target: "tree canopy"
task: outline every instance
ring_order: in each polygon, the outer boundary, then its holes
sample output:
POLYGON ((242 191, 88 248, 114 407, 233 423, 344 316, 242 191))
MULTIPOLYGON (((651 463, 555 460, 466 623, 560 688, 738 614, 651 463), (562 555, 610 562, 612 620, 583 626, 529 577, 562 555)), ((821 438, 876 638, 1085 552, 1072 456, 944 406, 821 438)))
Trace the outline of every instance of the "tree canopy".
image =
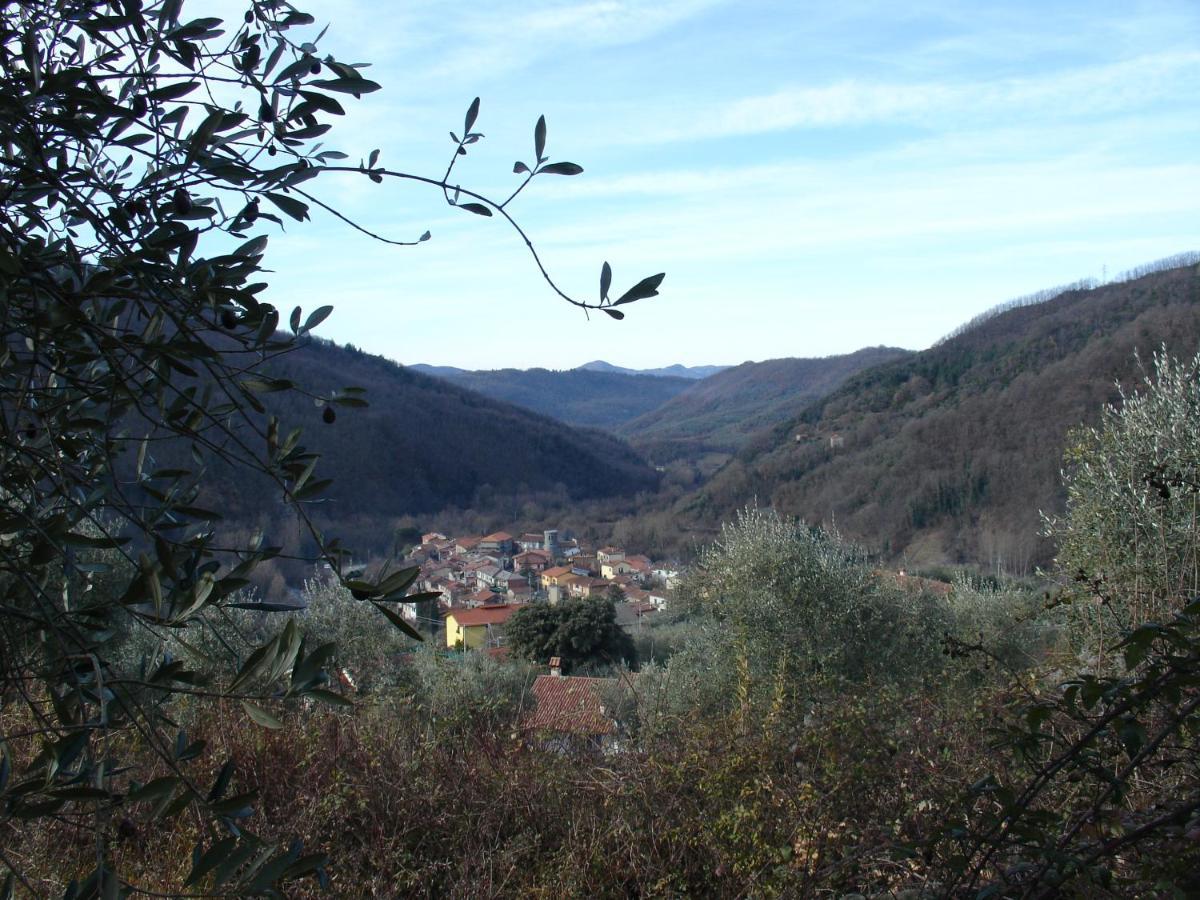
POLYGON ((506 624, 510 648, 518 656, 544 664, 554 657, 559 657, 567 667, 573 669, 590 665, 611 665, 637 662, 631 637, 617 624, 614 602, 607 597, 564 601, 556 605, 536 604, 519 609, 506 624))
MULTIPOLYGON (((199 500, 216 461, 266 476, 356 601, 370 604, 402 631, 418 637, 389 604, 406 596, 417 571, 381 571, 368 580, 342 571, 342 544, 312 525, 306 510, 328 484, 300 433, 270 413, 265 395, 300 389, 262 370, 330 316, 331 306, 283 313, 271 303, 263 266, 268 226, 307 220, 315 206, 360 228, 316 195, 318 180, 332 172, 400 179, 442 190, 448 203, 471 214, 500 216, 519 232, 552 289, 574 305, 622 318, 621 306, 656 294, 662 275, 644 279, 618 298, 609 298, 611 268, 603 265, 599 301, 577 301, 554 284, 508 206, 536 175, 578 175, 582 167, 547 158, 545 118, 534 127, 534 157, 514 170, 524 176, 511 197, 499 203, 452 182, 455 165, 478 139, 479 98, 470 103, 444 176, 431 178, 382 166, 375 150, 356 160, 321 143, 348 103, 380 89, 361 68, 324 50, 312 16, 281 0, 252 0, 236 22, 184 11, 184 1, 27 0, 0 8, 0 317, 0 675, 0 827, 55 818, 91 832, 96 846, 94 871, 80 874, 71 896, 114 896, 133 887, 112 867, 112 823, 117 814, 159 821, 192 810, 212 827, 196 848, 186 888, 269 893, 281 881, 323 871, 324 857, 294 846, 264 844, 244 827, 254 798, 231 795, 232 762, 202 781, 196 765, 204 750, 175 722, 181 697, 238 699, 250 720, 270 728, 295 697, 345 703, 326 687, 333 646, 309 641, 292 622, 269 638, 232 647, 237 663, 228 673, 211 667, 194 639, 212 618, 246 606, 268 613, 242 593, 256 564, 286 553, 257 536, 238 541, 222 530, 222 511, 199 500), (118 765, 112 746, 119 735, 155 757, 154 769, 118 765), (167 633, 194 652, 181 659, 162 652, 167 633), (122 654, 133 634, 151 649, 136 661, 122 654)), ((332 385, 309 396, 332 427, 339 409, 366 405, 361 389, 332 385)), ((18 865, 0 852, 10 885, 24 880, 18 865)), ((426 234, 380 241, 407 247, 430 239, 426 234)))

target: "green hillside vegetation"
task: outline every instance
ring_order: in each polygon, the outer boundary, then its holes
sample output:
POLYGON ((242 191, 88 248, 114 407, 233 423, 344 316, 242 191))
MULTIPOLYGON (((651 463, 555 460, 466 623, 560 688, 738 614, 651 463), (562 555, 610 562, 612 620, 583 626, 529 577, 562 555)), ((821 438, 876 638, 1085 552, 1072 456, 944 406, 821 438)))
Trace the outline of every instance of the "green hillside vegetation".
POLYGON ((1190 354, 1200 343, 1200 277, 1191 264, 1096 288, 1071 290, 1047 302, 1007 309, 923 352, 863 371, 789 422, 759 434, 707 484, 677 502, 669 517, 701 528, 721 521, 752 497, 811 523, 835 523, 839 530, 890 557, 914 564, 973 562, 1021 573, 1051 560, 1054 546, 1040 535, 1043 514, 1061 513, 1063 498, 1058 472, 1071 429, 1081 422, 1095 422, 1104 404, 1118 399, 1117 383, 1128 384, 1140 377, 1135 352, 1145 361, 1163 345, 1176 354, 1190 354), (835 434, 843 446, 830 446, 835 434))
POLYGON ((571 425, 612 429, 662 405, 694 383, 691 379, 679 377, 640 375, 582 369, 556 371, 539 368, 524 370, 513 369, 470 371, 431 367, 431 373, 468 389, 551 417, 571 425))
POLYGON ((725 370, 694 383, 663 405, 618 427, 617 431, 656 463, 680 459, 697 459, 707 454, 735 452, 754 432, 793 418, 814 401, 830 393, 858 371, 906 356, 910 352, 895 348, 866 348, 850 354, 813 359, 784 358, 756 363, 748 362, 725 370))

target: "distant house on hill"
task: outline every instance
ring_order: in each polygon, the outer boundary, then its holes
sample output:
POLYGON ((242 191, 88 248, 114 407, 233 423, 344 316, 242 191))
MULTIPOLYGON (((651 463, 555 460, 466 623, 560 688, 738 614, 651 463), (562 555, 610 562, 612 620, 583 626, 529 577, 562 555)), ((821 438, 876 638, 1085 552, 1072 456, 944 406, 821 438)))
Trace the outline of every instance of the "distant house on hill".
POLYGON ((525 551, 536 550, 541 551, 546 549, 545 544, 545 534, 523 533, 516 539, 516 543, 521 551, 525 551))
POLYGON ((471 609, 450 611, 446 616, 446 646, 452 648, 460 647, 466 650, 477 650, 500 646, 503 641, 505 624, 515 611, 522 606, 518 604, 496 604, 471 609))
POLYGON ((543 590, 549 590, 550 587, 557 585, 560 579, 571 574, 571 566, 557 566, 559 567, 548 568, 542 571, 540 577, 541 586, 543 590))
POLYGON ((633 566, 623 559, 610 559, 600 563, 600 573, 601 577, 607 580, 611 580, 615 578, 619 575, 627 575, 636 571, 633 566))
POLYGON ((482 538, 476 537, 462 537, 455 540, 455 553, 466 554, 475 551, 478 547, 482 538))
POLYGON ((527 571, 535 574, 539 574, 549 567, 552 560, 547 552, 539 550, 527 550, 516 555, 513 559, 513 570, 518 573, 527 571))
POLYGON ((587 577, 576 577, 566 586, 569 596, 579 599, 604 596, 611 586, 608 582, 602 579, 587 577))
POLYGON ((481 539, 478 548, 481 553, 498 555, 504 557, 511 557, 513 549, 513 539, 511 534, 501 531, 486 536, 481 539))

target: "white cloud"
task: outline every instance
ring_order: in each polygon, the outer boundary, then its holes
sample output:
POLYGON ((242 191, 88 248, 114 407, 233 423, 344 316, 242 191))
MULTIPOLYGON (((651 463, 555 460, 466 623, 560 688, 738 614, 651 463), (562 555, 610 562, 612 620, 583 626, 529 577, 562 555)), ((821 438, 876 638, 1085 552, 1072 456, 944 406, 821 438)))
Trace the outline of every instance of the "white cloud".
POLYGON ((818 86, 790 86, 771 93, 702 106, 686 104, 686 111, 658 118, 658 123, 626 131, 632 142, 677 142, 765 133, 801 128, 819 128, 882 123, 953 123, 959 127, 975 122, 1009 120, 1016 116, 1050 117, 1060 121, 1142 108, 1168 95, 1186 92, 1188 83, 1200 90, 1200 53, 1184 52, 1165 55, 1143 56, 1110 64, 1075 68, 1032 76, 959 83, 933 82, 895 83, 849 79, 818 86))

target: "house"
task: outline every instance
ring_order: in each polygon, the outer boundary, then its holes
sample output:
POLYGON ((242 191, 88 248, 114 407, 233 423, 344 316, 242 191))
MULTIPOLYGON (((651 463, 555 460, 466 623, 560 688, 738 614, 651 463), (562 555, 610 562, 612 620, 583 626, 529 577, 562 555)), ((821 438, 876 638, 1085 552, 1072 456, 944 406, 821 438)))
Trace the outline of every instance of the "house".
POLYGON ((580 599, 605 596, 610 587, 609 583, 601 579, 586 577, 574 577, 567 586, 567 592, 571 597, 580 599))
POLYGON ((610 581, 620 575, 629 575, 636 571, 632 566, 623 559, 618 559, 614 560, 610 559, 600 563, 600 574, 602 578, 610 581))
POLYGON ((609 546, 600 549, 595 553, 596 559, 599 563, 619 561, 625 559, 625 554, 623 550, 619 548, 609 546))
POLYGON ((473 608, 498 604, 505 602, 500 594, 488 588, 483 588, 466 596, 464 601, 466 606, 473 608))
POLYGON ((548 590, 552 586, 557 586, 561 578, 571 575, 571 566, 559 566, 543 570, 540 576, 540 582, 543 590, 548 590))
POLYGON ((621 687, 617 679, 570 676, 562 676, 559 658, 551 658, 551 674, 537 676, 532 689, 534 707, 522 721, 522 731, 545 747, 565 752, 580 750, 598 750, 604 753, 618 752, 622 730, 615 711, 609 708, 611 700, 621 687))
POLYGON ((474 650, 500 646, 503 641, 504 624, 522 606, 518 604, 493 604, 472 609, 460 610, 451 610, 446 616, 446 647, 474 650))
POLYGON ((516 540, 517 546, 524 552, 532 550, 536 550, 541 551, 546 549, 544 534, 524 533, 519 536, 516 540))
POLYGON ((497 578, 494 586, 497 591, 505 592, 511 597, 517 596, 528 597, 531 592, 528 580, 524 577, 510 572, 502 572, 497 578))
POLYGON ((497 566, 488 564, 479 567, 475 570, 474 574, 476 585, 480 588, 487 587, 492 588, 496 587, 499 577, 503 574, 503 570, 497 566))
POLYGON ((593 575, 598 574, 598 564, 597 559, 594 555, 586 554, 578 554, 568 560, 573 569, 578 570, 584 574, 593 575))
POLYGON ((652 578, 652 564, 648 557, 641 555, 627 555, 623 561, 634 571, 633 572, 642 583, 648 583, 652 578))
POLYGON ((502 557, 511 557, 513 549, 513 540, 512 535, 506 532, 501 531, 486 536, 481 539, 478 546, 479 553, 492 554, 502 557))
POLYGON ((547 552, 539 550, 527 550, 516 555, 512 561, 514 571, 520 573, 527 572, 539 574, 549 567, 552 560, 547 552))
POLYGON ((482 538, 476 537, 462 537, 455 540, 455 552, 461 554, 469 554, 477 549, 482 538))

